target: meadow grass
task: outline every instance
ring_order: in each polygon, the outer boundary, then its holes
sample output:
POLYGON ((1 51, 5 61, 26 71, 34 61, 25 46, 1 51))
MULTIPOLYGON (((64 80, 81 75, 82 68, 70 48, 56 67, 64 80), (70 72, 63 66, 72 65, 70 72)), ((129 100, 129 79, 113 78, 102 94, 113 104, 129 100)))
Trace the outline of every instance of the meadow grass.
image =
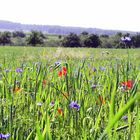
POLYGON ((110 139, 108 140, 127 139, 138 140, 140 136, 139 132, 140 130, 140 103, 139 105, 140 93, 139 81, 140 79, 140 49, 132 49, 128 50, 124 49, 102 49, 80 48, 59 48, 13 47, 0 47, 0 128, 0 134, 10 134, 9 140, 53 140, 57 139, 70 140, 83 140, 110 139))

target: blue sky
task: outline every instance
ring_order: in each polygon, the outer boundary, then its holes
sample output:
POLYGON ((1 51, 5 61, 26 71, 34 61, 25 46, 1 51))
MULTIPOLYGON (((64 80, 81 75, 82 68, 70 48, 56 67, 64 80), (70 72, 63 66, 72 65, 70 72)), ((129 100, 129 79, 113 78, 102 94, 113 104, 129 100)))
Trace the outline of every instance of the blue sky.
POLYGON ((130 31, 140 31, 140 15, 139 0, 0 0, 0 20, 6 20, 23 23, 32 24, 58 25, 67 26, 85 27, 89 27, 107 29, 129 30, 130 31))

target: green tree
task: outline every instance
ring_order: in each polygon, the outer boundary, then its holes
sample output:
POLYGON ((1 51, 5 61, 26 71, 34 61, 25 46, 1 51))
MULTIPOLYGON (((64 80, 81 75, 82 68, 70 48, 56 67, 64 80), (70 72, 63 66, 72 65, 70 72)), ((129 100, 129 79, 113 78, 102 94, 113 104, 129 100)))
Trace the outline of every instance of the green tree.
POLYGON ((80 47, 81 46, 80 41, 80 39, 78 35, 74 33, 70 33, 69 35, 65 36, 63 40, 62 41, 62 46, 67 47, 80 47))
POLYGON ((101 46, 101 41, 98 35, 95 34, 91 34, 85 39, 84 44, 84 45, 88 47, 92 47, 97 48, 100 44, 101 46))
POLYGON ((88 38, 89 34, 88 32, 84 31, 79 35, 81 44, 82 47, 86 47, 84 43, 84 41, 88 38))
POLYGON ((2 41, 1 39, 2 33, 3 32, 0 32, 0 46, 2 41))
POLYGON ((5 32, 1 32, 0 35, 0 44, 4 45, 9 44, 11 44, 11 32, 7 31, 3 31, 5 32))
POLYGON ((11 34, 13 34, 13 37, 19 37, 24 38, 26 36, 24 32, 22 31, 15 31, 11 34))
POLYGON ((116 33, 117 34, 110 36, 106 41, 105 39, 106 43, 103 41, 103 44, 107 46, 107 48, 124 48, 125 46, 124 42, 121 41, 122 34, 122 33, 120 32, 116 33))
POLYGON ((86 36, 89 34, 87 31, 83 31, 81 34, 81 35, 86 36))
POLYGON ((109 38, 109 35, 105 34, 100 35, 101 38, 109 38))
POLYGON ((132 45, 137 48, 140 47, 140 34, 135 34, 137 35, 132 36, 132 45))
POLYGON ((43 45, 44 43, 44 41, 45 37, 43 33, 38 31, 31 31, 31 33, 27 39, 27 44, 34 46, 39 45, 43 45))
POLYGON ((117 32, 116 34, 117 36, 122 37, 123 33, 122 35, 122 32, 117 32))

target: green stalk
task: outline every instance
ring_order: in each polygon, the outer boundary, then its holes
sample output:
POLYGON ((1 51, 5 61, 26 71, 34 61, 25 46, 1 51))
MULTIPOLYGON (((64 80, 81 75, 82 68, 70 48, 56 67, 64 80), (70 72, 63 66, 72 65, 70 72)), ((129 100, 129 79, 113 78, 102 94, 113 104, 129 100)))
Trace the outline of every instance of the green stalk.
POLYGON ((105 130, 100 138, 100 140, 101 140, 110 132, 112 128, 120 119, 127 110, 131 108, 130 107, 135 103, 135 101, 140 99, 140 94, 137 94, 134 98, 130 99, 126 105, 125 104, 124 108, 120 109, 116 115, 114 116, 114 120, 113 118, 111 122, 109 122, 109 123, 105 130))

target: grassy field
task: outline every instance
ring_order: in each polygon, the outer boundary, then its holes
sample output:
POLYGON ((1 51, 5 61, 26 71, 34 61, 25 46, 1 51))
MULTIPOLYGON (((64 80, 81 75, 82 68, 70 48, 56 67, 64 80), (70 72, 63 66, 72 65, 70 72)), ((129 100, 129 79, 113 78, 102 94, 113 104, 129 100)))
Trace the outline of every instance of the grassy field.
POLYGON ((109 140, 129 139, 136 140, 140 140, 140 101, 139 103, 140 95, 140 89, 139 85, 140 75, 140 49, 110 49, 64 48, 47 48, 25 47, 10 47, 0 47, 0 138, 7 138, 11 140, 81 140, 94 140, 98 139, 109 140))

